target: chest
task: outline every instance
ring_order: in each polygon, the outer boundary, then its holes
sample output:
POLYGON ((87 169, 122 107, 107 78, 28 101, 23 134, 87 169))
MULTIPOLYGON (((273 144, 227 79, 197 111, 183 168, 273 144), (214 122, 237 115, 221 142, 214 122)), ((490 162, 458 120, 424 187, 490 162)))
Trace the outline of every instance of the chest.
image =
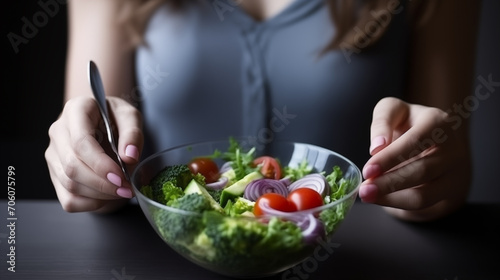
POLYGON ((145 118, 146 129, 150 128, 162 144, 167 146, 201 140, 195 137, 202 135, 208 139, 222 138, 233 135, 256 135, 273 127, 281 129, 273 132, 272 137, 308 142, 338 149, 357 144, 351 139, 345 141, 338 137, 336 131, 353 131, 356 141, 369 140, 368 129, 373 106, 383 96, 400 96, 404 87, 406 47, 406 29, 397 22, 374 48, 357 53, 341 49, 319 55, 336 32, 323 0, 295 0, 271 18, 260 22, 239 6, 213 6, 218 1, 205 1, 203 5, 191 6, 181 12, 163 8, 154 15, 146 31, 146 45, 138 50, 136 60, 136 70, 145 118), (175 137, 169 132, 178 127, 192 127, 194 123, 197 127, 187 131, 176 130, 175 137), (350 118, 358 120, 356 124, 340 121, 350 118), (335 123, 335 129, 327 128, 335 123))

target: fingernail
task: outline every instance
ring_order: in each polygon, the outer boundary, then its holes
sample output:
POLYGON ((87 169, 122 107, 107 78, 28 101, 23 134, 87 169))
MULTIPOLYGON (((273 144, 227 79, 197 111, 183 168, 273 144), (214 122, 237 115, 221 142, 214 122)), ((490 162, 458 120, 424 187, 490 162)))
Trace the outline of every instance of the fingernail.
POLYGON ((132 193, 130 189, 126 188, 118 188, 116 191, 117 195, 121 196, 119 197, 128 198, 132 198, 132 193))
POLYGON ((359 191, 359 197, 361 198, 362 202, 368 203, 372 203, 375 202, 377 195, 378 190, 376 185, 372 184, 368 184, 366 185, 361 185, 359 191))
POLYGON ((107 175, 107 179, 113 184, 119 187, 121 187, 122 181, 121 182, 121 177, 113 173, 108 173, 107 175))
POLYGON ((363 169, 362 173, 364 178, 367 179, 374 177, 380 174, 381 169, 379 165, 376 165, 372 164, 370 165, 366 165, 363 169))
POLYGON ((371 142, 371 144, 369 150, 370 154, 371 154, 378 148, 386 144, 386 142, 385 137, 381 136, 376 136, 371 142))
POLYGON ((125 155, 136 160, 138 160, 139 156, 139 152, 137 147, 134 145, 128 145, 125 150, 125 155))

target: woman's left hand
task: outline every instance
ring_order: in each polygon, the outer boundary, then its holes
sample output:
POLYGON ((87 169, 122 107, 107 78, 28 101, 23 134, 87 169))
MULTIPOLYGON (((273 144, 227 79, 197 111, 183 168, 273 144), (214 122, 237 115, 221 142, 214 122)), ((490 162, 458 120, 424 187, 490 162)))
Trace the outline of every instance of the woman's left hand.
POLYGON ((471 178, 471 169, 468 142, 464 128, 465 122, 459 115, 452 116, 439 109, 406 103, 399 99, 389 97, 381 100, 374 109, 371 130, 371 143, 370 152, 372 156, 365 165, 363 169, 363 175, 366 180, 362 184, 359 191, 359 195, 363 202, 379 204, 386 207, 388 212, 404 220, 419 221, 425 221, 435 219, 451 213, 463 204, 467 196, 471 178))

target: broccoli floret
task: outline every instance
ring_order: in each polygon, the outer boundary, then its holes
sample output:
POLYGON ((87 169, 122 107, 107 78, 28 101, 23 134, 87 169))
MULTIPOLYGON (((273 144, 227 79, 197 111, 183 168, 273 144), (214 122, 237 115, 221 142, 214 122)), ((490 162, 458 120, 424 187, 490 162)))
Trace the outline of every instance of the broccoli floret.
POLYGON ((223 189, 215 190, 207 188, 206 189, 207 191, 217 203, 220 203, 220 199, 223 189))
POLYGON ((234 203, 230 200, 229 200, 224 208, 225 213, 229 216, 233 217, 235 216, 239 216, 244 213, 247 212, 252 213, 254 208, 255 202, 246 199, 242 197, 238 197, 234 203))
POLYGON ((188 184, 193 178, 200 182, 204 184, 204 177, 201 175, 193 175, 187 165, 183 164, 173 165, 168 166, 163 169, 151 180, 150 184, 152 192, 152 199, 160 203, 165 204, 170 200, 169 197, 171 194, 172 186, 180 188, 181 192, 188 184), (164 186, 166 182, 170 182, 171 186, 167 186, 165 191, 164 186), (167 194, 167 197, 164 195, 167 194))
POLYGON ((177 199, 181 198, 184 194, 183 190, 179 187, 175 186, 171 181, 164 183, 163 187, 162 188, 163 197, 167 206, 171 206, 177 199))
MULTIPOLYGON (((244 255, 251 254, 252 249, 257 243, 263 239, 266 234, 267 230, 266 226, 260 222, 240 219, 233 219, 213 211, 209 212, 205 212, 203 217, 206 228, 204 232, 210 239, 218 254, 218 257, 225 260, 227 256, 244 255)), ((230 260, 233 257, 229 257, 230 260)))
POLYGON ((145 185, 141 187, 140 192, 145 196, 150 199, 153 199, 154 200, 153 194, 152 187, 148 185, 145 185))
POLYGON ((215 248, 212 243, 212 240, 208 237, 203 230, 199 235, 194 238, 193 242, 185 247, 189 252, 191 256, 200 260, 201 261, 207 260, 212 262, 216 258, 217 252, 215 248))
POLYGON ((280 265, 282 258, 276 257, 285 254, 290 254, 291 258, 295 254, 299 254, 304 245, 300 228, 291 222, 284 221, 278 218, 271 218, 267 224, 259 221, 248 219, 235 219, 214 211, 204 212, 203 219, 206 228, 201 234, 203 238, 195 239, 195 243, 198 239, 201 243, 195 246, 202 247, 204 252, 211 252, 211 261, 217 265, 234 267, 236 269, 247 269, 249 263, 257 266, 262 265, 267 266, 280 265))
POLYGON ((179 213, 174 211, 167 211, 159 208, 155 213, 154 219, 160 233, 169 243, 177 244, 182 246, 186 246, 192 243, 194 238, 199 234, 204 227, 201 213, 213 209, 207 198, 200 194, 196 193, 192 193, 183 196, 175 200, 171 201, 170 206, 179 209, 192 212, 196 212, 196 214, 179 213))
POLYGON ((166 167, 159 172, 151 181, 151 185, 153 189, 158 189, 162 187, 164 183, 170 181, 175 185, 181 188, 185 188, 190 181, 193 177, 193 176, 187 165, 181 164, 177 165, 171 165, 166 167))

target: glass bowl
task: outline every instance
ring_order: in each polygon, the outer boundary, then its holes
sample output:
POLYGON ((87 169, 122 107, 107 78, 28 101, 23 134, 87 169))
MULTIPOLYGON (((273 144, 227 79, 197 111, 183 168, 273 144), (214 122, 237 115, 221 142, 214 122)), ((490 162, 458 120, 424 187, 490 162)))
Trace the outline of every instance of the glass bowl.
MULTIPOLYGON (((216 150, 227 151, 229 144, 229 140, 223 140, 190 144, 168 149, 148 157, 139 164, 133 173, 131 181, 139 204, 146 217, 159 236, 173 249, 187 259, 200 266, 217 273, 238 278, 253 278, 269 276, 282 272, 300 263, 313 255, 315 249, 331 241, 333 235, 350 210, 355 201, 362 178, 360 170, 350 160, 335 152, 318 146, 302 143, 274 141, 264 146, 257 147, 255 156, 266 155, 278 158, 282 166, 296 167, 305 159, 315 172, 331 172, 335 166, 339 167, 345 180, 349 181, 345 194, 342 198, 316 208, 300 211, 278 214, 274 217, 232 217, 219 215, 213 216, 184 211, 161 204, 148 198, 140 192, 141 186, 147 185, 158 172, 168 165, 186 164, 195 157, 210 155, 216 150), (312 223, 320 223, 322 231, 314 240, 297 240, 295 230, 282 224, 286 221, 297 224, 302 223, 299 230, 305 230, 312 223), (208 238, 218 229, 222 236, 215 238, 208 238), (180 222, 186 232, 178 232, 180 222), (234 236, 223 236, 229 231, 234 236), (256 227, 260 233, 255 235, 256 227)), ((242 141, 240 145, 247 150, 251 148, 242 141)), ((215 160, 219 166, 223 165, 223 160, 215 160)))

